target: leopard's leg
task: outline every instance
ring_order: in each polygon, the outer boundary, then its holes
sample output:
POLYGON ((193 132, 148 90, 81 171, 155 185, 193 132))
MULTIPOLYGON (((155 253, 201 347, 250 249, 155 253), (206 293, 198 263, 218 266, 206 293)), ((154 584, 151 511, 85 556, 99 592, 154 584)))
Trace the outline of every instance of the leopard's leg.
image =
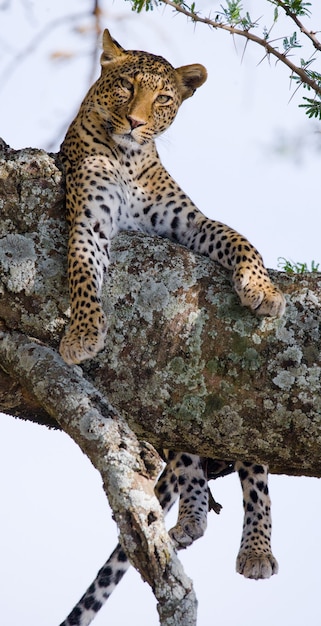
POLYGON ((285 299, 282 293, 272 282, 264 265, 262 257, 253 245, 243 236, 223 223, 218 222, 208 219, 198 212, 192 220, 190 226, 185 235, 188 247, 209 257, 232 270, 234 288, 239 297, 242 304, 260 315, 282 316, 285 309, 285 299))
MULTIPOLYGON (((121 545, 119 543, 113 552, 98 573, 95 579, 64 621, 59 626, 88 626, 101 608, 108 599, 127 571, 130 567, 130 563, 121 545)), ((155 492, 163 509, 164 515, 166 515, 178 497, 178 486, 176 477, 170 465, 166 465, 157 482, 155 488, 155 492)))
POLYGON ((157 165, 157 192, 149 183, 151 178, 156 177, 156 173, 149 169, 145 176, 140 178, 141 186, 145 184, 151 198, 154 202, 154 207, 144 218, 144 226, 145 232, 156 233, 186 246, 191 250, 202 254, 221 264, 225 268, 232 270, 234 287, 240 299, 242 304, 261 315, 282 316, 285 309, 285 298, 279 289, 272 283, 261 256, 254 246, 243 236, 233 229, 223 223, 209 219, 200 211, 172 178, 165 169, 157 165))
POLYGON ((248 463, 250 462, 235 462, 235 468, 239 474, 243 492, 244 519, 242 536, 240 548, 237 558, 236 567, 237 572, 244 575, 246 578, 259 579, 269 578, 272 575, 278 573, 278 564, 272 553, 271 546, 271 504, 268 487, 268 467, 263 465, 248 463))
POLYGON ((111 240, 119 230, 119 215, 126 200, 118 183, 113 180, 102 159, 92 157, 87 159, 79 168, 66 176, 67 194, 67 214, 69 225, 68 258, 68 277, 70 297, 70 324, 60 344, 60 354, 68 364, 79 363, 86 359, 92 358, 103 348, 107 327, 106 317, 102 307, 101 292, 104 274, 109 264, 110 256, 109 252, 111 240))
POLYGON ((203 535, 207 526, 208 502, 208 488, 206 476, 201 457, 192 454, 169 452, 168 457, 168 463, 176 476, 178 484, 179 494, 179 511, 177 524, 168 532, 176 545, 177 549, 182 549, 188 546, 203 535))
POLYGON ((214 479, 228 475, 235 470, 233 462, 202 458, 196 455, 185 453, 178 453, 171 451, 164 451, 168 462, 167 468, 172 470, 172 482, 176 478, 179 495, 179 510, 177 523, 169 532, 176 545, 177 549, 185 548, 203 535, 206 529, 208 510, 214 510, 217 514, 222 509, 221 505, 215 501, 208 487, 208 480, 214 479))
POLYGON ((104 346, 104 341, 107 329, 107 322, 101 301, 101 290, 103 278, 109 259, 109 241, 104 239, 103 243, 99 240, 100 234, 98 223, 97 227, 89 223, 84 228, 84 222, 77 221, 71 226, 69 235, 68 268, 70 303, 70 325, 61 341, 59 351, 67 364, 79 363, 86 359, 93 358, 104 346))
MULTIPOLYGON (((170 463, 167 463, 159 477, 155 486, 154 490, 157 497, 163 510, 163 514, 166 515, 172 507, 176 501, 178 497, 179 493, 179 488, 178 484, 177 477, 170 463)), ((167 457, 167 454, 164 455, 167 457)))

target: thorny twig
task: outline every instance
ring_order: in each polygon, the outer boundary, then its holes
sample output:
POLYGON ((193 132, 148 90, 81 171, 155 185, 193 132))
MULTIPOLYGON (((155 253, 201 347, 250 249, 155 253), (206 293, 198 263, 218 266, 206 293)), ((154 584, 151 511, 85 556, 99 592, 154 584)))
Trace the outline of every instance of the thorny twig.
POLYGON ((256 35, 248 30, 234 27, 228 24, 213 20, 207 17, 203 17, 185 7, 178 4, 172 0, 161 0, 162 3, 171 7, 176 11, 181 13, 190 18, 192 21, 206 24, 215 29, 224 30, 234 35, 238 35, 252 41, 262 47, 263 47, 267 56, 271 55, 275 57, 289 68, 293 74, 297 75, 301 79, 302 83, 306 84, 320 96, 321 96, 321 87, 318 82, 311 78, 304 70, 304 69, 294 64, 285 53, 280 52, 270 44, 267 40, 256 35))
POLYGON ((307 29, 299 19, 296 15, 283 0, 276 0, 276 4, 284 10, 287 16, 289 16, 295 23, 303 34, 307 36, 311 41, 314 47, 319 51, 321 51, 321 42, 316 38, 316 33, 307 29))

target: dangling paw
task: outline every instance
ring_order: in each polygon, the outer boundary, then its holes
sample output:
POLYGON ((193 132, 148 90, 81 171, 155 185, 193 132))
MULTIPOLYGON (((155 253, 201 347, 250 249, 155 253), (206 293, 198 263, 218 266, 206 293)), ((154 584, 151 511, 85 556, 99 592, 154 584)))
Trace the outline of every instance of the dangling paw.
POLYGON ((203 536, 206 529, 207 523, 206 517, 202 520, 193 520, 188 518, 184 521, 178 521, 176 525, 168 532, 170 536, 174 542, 177 550, 184 549, 192 544, 196 540, 203 536))
POLYGON ((274 574, 278 574, 278 564, 275 558, 271 552, 259 552, 249 549, 239 552, 236 563, 236 571, 248 578, 257 580, 270 578, 274 574))

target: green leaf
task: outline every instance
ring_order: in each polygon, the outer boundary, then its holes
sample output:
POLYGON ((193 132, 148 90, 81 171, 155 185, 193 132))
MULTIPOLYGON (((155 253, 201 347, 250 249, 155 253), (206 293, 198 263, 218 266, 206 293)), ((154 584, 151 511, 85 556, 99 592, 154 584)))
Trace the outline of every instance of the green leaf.
POLYGON ((318 273, 320 264, 312 260, 311 264, 311 268, 308 267, 307 263, 303 262, 296 262, 287 259, 283 257, 278 257, 278 267, 285 272, 289 274, 301 274, 310 272, 313 273, 318 273))
POLYGON ((313 118, 314 117, 320 120, 321 120, 321 101, 316 100, 305 97, 302 98, 307 102, 304 104, 300 104, 299 107, 305 109, 305 113, 307 114, 309 118, 313 118))

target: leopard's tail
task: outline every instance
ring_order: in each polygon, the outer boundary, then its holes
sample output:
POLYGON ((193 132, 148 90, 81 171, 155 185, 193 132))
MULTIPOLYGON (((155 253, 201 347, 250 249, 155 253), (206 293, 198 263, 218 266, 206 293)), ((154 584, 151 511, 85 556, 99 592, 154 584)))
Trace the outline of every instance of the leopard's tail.
MULTIPOLYGON (((95 579, 64 621, 59 626, 88 626, 116 587, 130 566, 129 560, 119 543, 113 552, 98 573, 95 579)), ((174 478, 172 468, 167 464, 158 480, 155 491, 165 514, 167 513, 178 497, 178 491, 177 482, 174 478)))
POLYGON ((88 626, 94 618, 100 609, 107 600, 126 572, 130 566, 130 564, 125 553, 120 544, 118 544, 114 551, 98 573, 95 579, 68 616, 59 626, 88 626))

